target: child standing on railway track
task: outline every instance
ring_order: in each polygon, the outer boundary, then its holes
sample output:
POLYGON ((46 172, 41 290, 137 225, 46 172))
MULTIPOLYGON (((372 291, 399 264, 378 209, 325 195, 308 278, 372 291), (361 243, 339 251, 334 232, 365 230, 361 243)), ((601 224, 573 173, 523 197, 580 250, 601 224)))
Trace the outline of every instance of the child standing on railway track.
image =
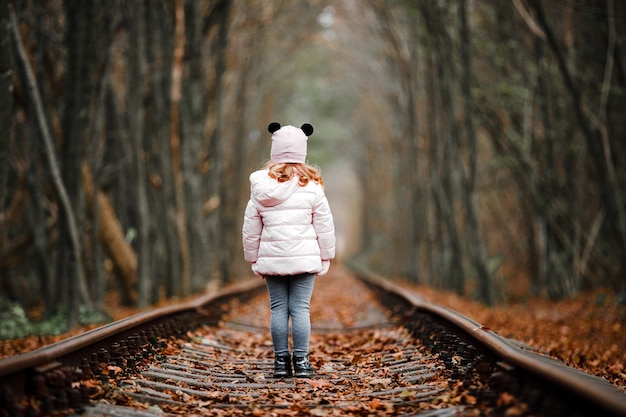
POLYGON ((251 194, 245 212, 242 233, 245 260, 249 262, 255 275, 265 279, 269 295, 271 312, 270 329, 274 351, 274 377, 312 377, 315 372, 309 361, 310 319, 310 303, 316 275, 325 275, 335 254, 335 238, 333 218, 323 187, 323 180, 317 168, 306 165, 307 142, 314 129, 309 123, 300 127, 284 126, 274 122, 268 126, 272 141, 270 159, 265 168, 250 174, 251 194), (289 351, 289 321, 290 317, 293 349, 293 373, 292 368, 292 357, 289 351))

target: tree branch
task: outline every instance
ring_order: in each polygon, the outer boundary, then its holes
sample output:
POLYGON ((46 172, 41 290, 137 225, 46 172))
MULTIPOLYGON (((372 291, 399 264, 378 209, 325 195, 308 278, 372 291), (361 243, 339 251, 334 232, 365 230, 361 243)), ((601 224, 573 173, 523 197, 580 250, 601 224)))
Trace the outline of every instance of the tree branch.
POLYGON ((526 23, 530 30, 537 36, 544 41, 546 41, 546 34, 539 26, 528 11, 521 2, 521 0, 511 0, 515 8, 526 23))

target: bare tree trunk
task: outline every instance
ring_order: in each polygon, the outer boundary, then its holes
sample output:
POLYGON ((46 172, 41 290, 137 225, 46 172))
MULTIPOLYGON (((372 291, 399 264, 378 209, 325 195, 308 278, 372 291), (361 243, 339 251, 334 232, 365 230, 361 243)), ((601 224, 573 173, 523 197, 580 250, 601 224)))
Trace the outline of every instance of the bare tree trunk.
MULTIPOLYGON (((182 96, 180 104, 181 140, 180 154, 181 160, 181 169, 185 180, 183 186, 186 227, 189 248, 191 281, 191 291, 195 292, 203 287, 203 283, 208 277, 208 252, 207 237, 202 226, 202 211, 203 199, 202 184, 207 172, 201 169, 203 156, 201 152, 202 148, 205 122, 208 114, 207 98, 208 90, 205 80, 208 78, 203 69, 203 62, 205 58, 203 43, 203 13, 199 2, 185 2, 185 69, 182 85, 182 96)), ((212 170, 211 176, 218 174, 212 170)))
MULTIPOLYGON (((44 199, 42 193, 40 181, 40 169, 41 165, 39 161, 41 150, 40 142, 37 138, 37 131, 31 130, 28 140, 29 160, 27 179, 29 194, 29 204, 28 211, 34 238, 33 241, 33 249, 35 254, 35 258, 31 265, 39 280, 45 307, 54 305, 54 301, 52 288, 53 284, 53 279, 50 268, 51 262, 48 250, 48 243, 45 216, 41 203, 44 199)), ((34 111, 31 107, 28 114, 34 111)))
POLYGON ((174 57, 172 65, 172 82, 170 94, 171 100, 170 127, 170 143, 172 172, 174 180, 174 190, 176 205, 175 221, 181 256, 181 278, 177 293, 181 295, 188 295, 191 290, 191 273, 189 245, 187 235, 185 216, 185 206, 183 190, 183 174, 181 168, 180 109, 180 103, 182 92, 183 59, 185 48, 185 13, 183 0, 176 0, 175 5, 175 38, 174 57))
MULTIPOLYGON (((58 195, 65 218, 71 249, 71 254, 74 268, 70 271, 74 279, 70 281, 72 290, 77 287, 80 291, 81 301, 90 306, 90 300, 85 280, 77 223, 73 208, 62 178, 53 141, 51 137, 38 90, 35 78, 23 47, 17 19, 14 12, 12 12, 12 20, 15 40, 18 53, 20 69, 27 86, 28 92, 33 103, 37 117, 52 180, 58 195)), ((68 316, 68 326, 73 327, 77 324, 78 314, 78 306, 75 299, 70 305, 68 316)))
MULTIPOLYGON (((117 282, 122 304, 126 306, 136 306, 137 262, 137 256, 133 248, 125 238, 124 225, 129 224, 125 202, 130 193, 127 179, 129 175, 125 166, 132 165, 132 152, 126 131, 121 128, 122 113, 118 107, 112 85, 108 85, 105 96, 105 110, 109 136, 114 136, 117 140, 109 146, 117 165, 116 169, 120 171, 119 177, 123 179, 117 183, 117 193, 109 196, 92 186, 94 196, 97 192, 97 200, 93 206, 98 208, 100 235, 106 250, 112 259, 116 272, 114 276, 117 282)), ((89 182, 86 178, 85 183, 88 199, 89 195, 88 186, 89 182)), ((92 216, 96 215, 94 210, 92 216)))
MULTIPOLYGON (((244 161, 246 146, 246 132, 248 128, 247 124, 244 119, 234 127, 232 153, 228 159, 226 171, 228 176, 231 180, 228 187, 223 187, 222 194, 223 207, 240 207, 241 198, 245 171, 240 168, 245 165, 244 161)), ((236 229, 241 214, 236 210, 224 210, 224 235, 225 269, 222 278, 223 280, 230 275, 235 261, 238 257, 240 241, 239 233, 233 233, 236 229)), ((250 87, 249 82, 254 79, 252 68, 256 66, 256 60, 252 59, 245 64, 240 74, 240 81, 238 86, 234 103, 240 115, 245 114, 246 110, 246 104, 249 98, 247 92, 250 87)))
POLYGON ((576 119, 584 135, 587 146, 591 153, 599 178, 597 183, 600 188, 602 199, 606 207, 605 233, 609 235, 610 244, 618 248, 615 252, 619 255, 614 258, 621 263, 619 267, 620 271, 626 270, 626 245, 626 212, 624 208, 622 196, 616 180, 606 126, 600 122, 596 121, 596 127, 593 122, 597 117, 587 110, 584 102, 582 90, 576 85, 574 78, 567 66, 563 52, 557 42, 552 29, 547 20, 540 0, 533 0, 532 5, 537 16, 538 24, 545 33, 547 44, 557 60, 558 67, 567 91, 571 98, 573 110, 576 115, 576 119))
POLYGON ((143 0, 137 0, 130 7, 131 22, 130 35, 130 51, 128 96, 129 122, 131 141, 133 145, 135 173, 134 194, 136 198, 136 220, 138 235, 137 244, 138 264, 137 268, 138 284, 138 307, 143 308, 147 307, 150 303, 152 279, 150 237, 149 233, 150 213, 148 206, 147 183, 145 161, 147 151, 143 146, 144 134, 144 90, 145 16, 143 0))
MULTIPOLYGON (((106 145, 104 126, 107 110, 107 105, 106 101, 109 89, 110 79, 109 69, 110 65, 110 51, 103 72, 103 76, 100 82, 92 132, 90 148, 91 150, 90 155, 86 164, 94 175, 92 188, 96 191, 99 187, 103 156, 106 145)), ((102 312, 103 310, 106 293, 106 281, 104 271, 104 260, 102 246, 99 239, 101 226, 100 217, 100 206, 97 199, 93 197, 93 189, 91 197, 86 195, 88 207, 88 211, 91 210, 91 226, 89 236, 89 240, 91 245, 93 272, 92 283, 95 307, 98 312, 102 312), (90 197, 92 201, 91 206, 89 201, 90 197)), ((85 179, 83 170, 83 181, 85 179)))
POLYGON ((459 38, 462 69, 461 80, 461 89, 464 102, 464 119, 465 135, 468 147, 467 172, 464 172, 462 186, 462 197, 464 201, 466 223, 468 236, 467 245, 475 272, 477 278, 479 299, 488 305, 492 305, 495 300, 492 278, 486 266, 486 251, 479 222, 479 210, 475 192, 477 157, 477 141, 474 123, 475 115, 471 90, 472 75, 471 71, 470 36, 468 24, 466 0, 460 0, 459 9, 460 31, 459 38))
POLYGON ((428 193, 428 204, 425 210, 426 222, 426 250, 427 268, 429 272, 427 283, 434 286, 441 286, 443 279, 446 274, 446 260, 444 256, 446 244, 446 238, 443 233, 442 218, 438 195, 436 191, 438 174, 438 145, 440 134, 436 121, 435 84, 435 78, 432 68, 434 64, 432 54, 425 54, 425 64, 428 69, 424 72, 426 89, 426 97, 430 105, 426 106, 425 129, 425 136, 428 142, 427 146, 428 152, 428 178, 426 182, 428 193))
POLYGON ((553 212, 554 201, 565 200, 564 191, 552 172, 558 164, 553 145, 556 133, 550 115, 551 104, 550 89, 546 82, 547 74, 542 55, 537 55, 538 63, 540 69, 538 83, 537 101, 539 105, 544 134, 541 141, 537 146, 541 153, 539 160, 544 161, 535 180, 531 178, 528 187, 534 190, 530 195, 538 221, 540 232, 539 250, 541 254, 539 268, 541 281, 551 296, 557 298, 562 297, 566 292, 566 283, 572 271, 566 267, 570 264, 571 254, 571 248, 566 248, 557 230, 557 223, 562 222, 562 215, 553 212))
POLYGON ((8 196, 8 189, 7 184, 9 168, 9 150, 10 138, 14 134, 13 121, 13 107, 14 103, 13 96, 14 64, 15 66, 13 48, 10 10, 8 1, 2 1, 0 4, 0 276, 0 289, 5 290, 5 278, 8 282, 8 274, 3 273, 3 262, 2 256, 5 252, 4 243, 5 227, 5 202, 8 196))
MULTIPOLYGON (((13 131, 13 89, 14 67, 14 56, 12 47, 11 18, 9 12, 9 1, 4 1, 0 3, 0 236, 3 236, 4 214, 4 206, 7 195, 7 182, 9 162, 9 139, 13 131)), ((2 251, 1 242, 0 244, 0 254, 2 251)))
POLYGON ((459 153, 454 112, 453 96, 450 90, 452 82, 451 69, 446 67, 447 61, 444 52, 452 50, 452 44, 445 31, 441 15, 444 11, 437 7, 431 7, 424 4, 420 9, 427 27, 428 37, 431 47, 432 61, 436 75, 436 88, 433 92, 438 97, 431 97, 432 105, 440 108, 439 119, 434 122, 441 125, 439 141, 433 142, 437 153, 438 171, 434 179, 435 195, 447 236, 449 247, 444 250, 449 253, 449 259, 446 276, 447 286, 458 293, 463 293, 465 285, 465 275, 463 264, 462 244, 456 219, 456 204, 458 203, 453 171, 459 167, 458 158, 459 153))
POLYGON ((149 90, 154 130, 153 146, 159 150, 153 156, 150 176, 153 180, 151 234, 155 240, 153 256, 154 266, 153 270, 155 285, 153 291, 156 299, 160 287, 165 288, 166 296, 170 297, 176 293, 175 289, 181 269, 181 261, 180 246, 176 236, 175 211, 176 210, 170 148, 170 103, 171 73, 173 53, 173 35, 175 22, 170 18, 175 6, 166 0, 162 7, 147 7, 147 54, 149 65, 148 73, 150 84, 149 90))
POLYGON ((417 106, 417 83, 413 71, 417 64, 417 36, 413 27, 403 28, 391 11, 387 7, 373 4, 384 38, 388 45, 389 67, 398 83, 397 93, 389 101, 393 109, 392 113, 395 117, 393 124, 398 127, 390 133, 392 146, 390 150, 394 159, 391 165, 393 190, 395 195, 392 199, 395 205, 391 216, 394 220, 391 233, 394 247, 390 259, 389 271, 407 276, 414 283, 418 280, 420 243, 419 237, 422 226, 421 206, 418 185, 419 166, 417 106), (409 35, 402 36, 403 29, 409 29, 409 35))
MULTIPOLYGON (((95 77, 100 75, 97 70, 94 43, 97 27, 94 17, 98 3, 79 0, 68 0, 64 3, 66 22, 65 42, 67 49, 67 71, 65 75, 68 88, 64 91, 65 109, 62 122, 63 144, 60 150, 63 178, 74 213, 78 243, 80 242, 86 210, 82 177, 81 173, 86 149, 90 118, 90 113, 93 109, 92 101, 95 77)), ((91 308, 91 300, 82 300, 78 297, 77 290, 82 280, 86 284, 82 258, 85 254, 80 247, 75 248, 76 254, 62 240, 59 245, 59 256, 57 261, 62 264, 66 262, 70 267, 68 294, 68 307, 70 327, 78 323, 78 310, 81 303, 87 302, 91 308), (80 263, 81 272, 74 274, 74 263, 80 263), (81 261, 73 259, 80 255, 81 261)), ((68 221, 65 217, 61 215, 61 222, 68 221)))
MULTIPOLYGON (((226 0, 219 3, 212 13, 212 20, 218 24, 217 39, 212 49, 213 58, 215 62, 215 69, 213 112, 218 115, 211 140, 215 147, 216 153, 212 156, 220 161, 225 157, 222 130, 222 91, 223 77, 226 71, 226 52, 228 44, 228 33, 230 18, 231 1, 226 0)), ((236 221, 232 216, 236 210, 229 210, 228 205, 222 204, 219 214, 220 221, 217 225, 218 233, 213 235, 220 240, 213 242, 226 249, 220 251, 219 268, 219 282, 226 282, 229 277, 231 259, 234 254, 234 247, 235 237, 239 234, 234 231, 236 221)), ((232 180, 239 181, 236 176, 229 181, 225 181, 226 166, 223 162, 218 165, 215 175, 220 182, 217 188, 221 201, 229 201, 236 202, 239 194, 237 186, 233 187, 232 180)), ((243 142, 233 144, 236 148, 235 153, 241 155, 243 142)), ((242 134, 239 140, 244 139, 242 134)), ((238 155, 238 159, 243 158, 238 155)))

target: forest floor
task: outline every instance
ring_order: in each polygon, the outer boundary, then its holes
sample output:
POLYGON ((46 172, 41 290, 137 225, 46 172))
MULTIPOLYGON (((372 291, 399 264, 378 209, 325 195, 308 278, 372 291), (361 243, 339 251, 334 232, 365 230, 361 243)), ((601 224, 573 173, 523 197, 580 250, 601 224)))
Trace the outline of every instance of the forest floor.
MULTIPOLYGON (((570 299, 555 301, 540 296, 526 297, 521 301, 509 302, 505 305, 489 307, 464 297, 422 286, 401 284, 425 299, 451 308, 491 329, 502 336, 514 339, 562 361, 571 366, 606 379, 626 393, 626 305, 620 302, 615 294, 607 290, 598 290, 582 293, 570 299)), ((98 326, 90 325, 56 336, 38 336, 0 341, 0 359, 29 351, 98 326)), ((112 295, 107 302, 108 312, 115 321, 139 312, 139 310, 120 306, 112 295)), ((351 314, 353 306, 345 305, 345 317, 351 314)), ((322 286, 334 285, 329 282, 322 286)))
POLYGON ((527 297, 522 301, 510 302, 505 305, 490 307, 457 295, 420 286, 410 286, 413 290, 427 300, 453 309, 487 327, 501 336, 517 340, 569 365, 595 375, 605 378, 626 393, 626 306, 612 291, 600 289, 579 294, 573 298, 556 301, 540 296, 527 297))

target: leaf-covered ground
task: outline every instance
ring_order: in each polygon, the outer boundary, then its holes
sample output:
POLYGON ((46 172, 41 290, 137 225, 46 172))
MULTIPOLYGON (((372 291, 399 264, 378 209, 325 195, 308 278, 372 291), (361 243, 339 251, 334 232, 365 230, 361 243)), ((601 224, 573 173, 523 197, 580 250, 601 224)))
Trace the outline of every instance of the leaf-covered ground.
POLYGON ((502 336, 517 340, 564 362, 568 365, 604 378, 626 392, 626 305, 620 302, 617 295, 608 290, 597 290, 580 294, 571 299, 554 301, 538 296, 529 298, 522 302, 512 302, 505 306, 489 307, 456 295, 419 286, 410 287, 425 299, 445 306, 460 312, 494 331, 502 336))
MULTIPOLYGON (((615 294, 602 290, 581 294, 571 299, 560 301, 552 301, 542 297, 530 297, 522 302, 512 302, 507 305, 490 308, 462 297, 420 286, 409 287, 427 300, 439 303, 454 309, 488 327, 503 336, 515 339, 563 361, 569 365, 605 378, 626 392, 626 305, 620 304, 615 294)), ((318 279, 312 303, 312 320, 314 327, 331 327, 339 323, 344 326, 356 321, 357 315, 368 315, 367 309, 341 302, 341 294, 351 289, 341 287, 342 270, 334 267, 335 272, 318 279), (334 319, 337 323, 318 321, 329 302, 336 308, 338 303, 342 305, 341 312, 334 319), (333 293, 334 300, 330 301, 322 297, 328 291, 333 293)), ((90 325, 59 336, 32 337, 0 341, 0 358, 26 352, 94 327, 90 325)), ((119 307, 112 296, 108 304, 108 312, 115 320, 134 314, 137 310, 119 307)), ((267 314, 259 314, 259 320, 267 320, 267 314)), ((372 302, 364 295, 362 303, 372 302)))
MULTIPOLYGON (((245 301, 229 301, 228 312, 217 325, 200 326, 181 340, 170 339, 166 350, 162 352, 162 362, 143 369, 139 374, 125 374, 121 368, 113 367, 118 376, 103 388, 94 413, 87 412, 86 416, 100 416, 103 408, 126 407, 141 409, 151 404, 150 410, 178 415, 273 415, 296 416, 302 415, 331 416, 413 415, 419 412, 441 412, 447 416, 463 409, 463 415, 490 415, 495 405, 473 394, 477 391, 487 392, 481 380, 470 375, 454 384, 439 355, 432 355, 424 345, 416 341, 378 301, 365 284, 340 269, 330 276, 318 279, 312 305, 311 361, 316 373, 314 378, 271 378, 273 354, 269 325, 269 302, 267 294, 263 292, 245 301), (154 389, 160 393, 155 398, 154 389)), ((508 404, 506 408, 522 410, 525 404, 508 404)))

